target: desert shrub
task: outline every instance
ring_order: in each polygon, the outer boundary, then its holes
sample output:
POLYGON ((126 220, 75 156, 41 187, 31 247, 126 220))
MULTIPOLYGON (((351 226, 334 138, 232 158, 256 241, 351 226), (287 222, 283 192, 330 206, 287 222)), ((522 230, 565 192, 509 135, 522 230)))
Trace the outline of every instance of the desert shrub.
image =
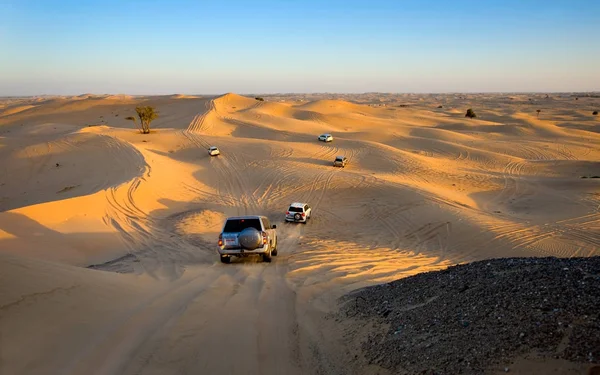
POLYGON ((140 121, 139 126, 135 117, 130 116, 124 119, 128 120, 133 121, 138 128, 138 129, 142 134, 146 134, 150 133, 150 125, 152 121, 158 118, 158 113, 153 107, 149 106, 145 106, 141 107, 136 107, 136 112, 140 121))
POLYGON ((537 117, 539 117, 539 115, 541 111, 542 110, 538 109, 536 110, 537 114, 537 117))
POLYGON ((441 105, 440 104, 437 108, 441 109, 442 108, 444 107, 441 105))
POLYGON ((141 131, 144 135, 150 133, 150 125, 152 121, 158 117, 158 114, 153 107, 149 106, 142 107, 136 107, 136 112, 140 120, 141 124, 141 131))
POLYGON ((264 98, 260 97, 256 97, 255 99, 259 101, 264 101, 264 98))
POLYGON ((475 118, 477 117, 474 111, 470 108, 468 109, 467 110, 467 111, 465 115, 465 117, 471 118, 475 118))
POLYGON ((593 114, 594 115, 598 115, 598 111, 593 111, 592 115, 593 114))

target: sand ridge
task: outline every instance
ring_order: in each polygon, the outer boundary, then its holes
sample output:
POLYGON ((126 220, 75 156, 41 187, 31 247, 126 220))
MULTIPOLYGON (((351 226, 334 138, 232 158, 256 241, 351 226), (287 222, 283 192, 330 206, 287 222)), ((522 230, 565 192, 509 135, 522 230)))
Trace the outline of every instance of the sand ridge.
POLYGON ((600 119, 590 115, 599 99, 533 94, 364 95, 264 96, 265 101, 230 93, 215 97, 175 95, 148 97, 117 95, 10 99, 0 116, 0 272, 3 288, 0 297, 1 330, 11 335, 42 312, 59 322, 65 349, 52 354, 49 347, 60 331, 26 329, 8 352, 5 334, 0 352, 11 356, 0 365, 8 373, 56 373, 147 374, 204 369, 211 373, 344 373, 344 350, 324 343, 340 334, 322 315, 336 309, 336 298, 355 289, 460 263, 498 257, 547 256, 600 256, 600 179, 590 177, 600 175, 600 119), (280 254, 269 266, 249 259, 226 266, 219 263, 213 246, 225 216, 263 213, 279 226, 280 254), (136 105, 154 105, 160 113, 151 134, 140 135, 126 117, 133 116, 136 105), (287 225, 282 222, 288 203, 301 200, 311 204, 315 215, 308 225, 287 225), (336 155, 348 156, 350 162, 344 170, 331 167, 336 155), (318 134, 332 132, 333 143, 317 142, 318 134), (212 144, 222 149, 219 157, 208 157, 207 150, 212 144), (464 112, 472 106, 479 117, 466 120, 464 112), (228 360, 228 349, 237 351, 237 361, 228 360), (78 334, 76 324, 87 328, 78 334), (27 357, 17 353, 27 347, 27 357))

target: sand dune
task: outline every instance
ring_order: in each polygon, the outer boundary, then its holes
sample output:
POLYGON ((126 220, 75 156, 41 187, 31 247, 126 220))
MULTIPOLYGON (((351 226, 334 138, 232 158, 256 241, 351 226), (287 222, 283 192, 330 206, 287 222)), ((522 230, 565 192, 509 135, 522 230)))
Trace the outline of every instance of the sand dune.
POLYGON ((599 118, 590 114, 599 99, 535 95, 381 95, 293 97, 267 96, 265 101, 230 93, 215 98, 179 95, 152 97, 88 94, 73 98, 23 98, 5 103, 0 118, 0 372, 14 374, 54 373, 147 374, 174 372, 291 374, 314 373, 349 373, 340 331, 322 315, 337 308, 336 298, 355 289, 464 262, 501 257, 540 256, 600 256, 600 177, 600 144, 599 118), (225 217, 242 214, 265 214, 279 227, 280 253, 269 266, 249 259, 226 266, 217 262, 214 245, 225 217), (151 134, 140 135, 126 118, 134 115, 136 105, 154 105, 160 113, 151 134), (282 215, 291 201, 307 201, 314 207, 314 218, 306 225, 284 225, 282 215), (350 158, 347 168, 337 170, 330 165, 337 154, 350 158), (322 132, 333 132, 334 142, 325 144, 315 139, 322 132), (213 144, 220 147, 222 154, 211 159, 205 150, 213 144), (474 108, 479 118, 465 119, 466 108, 474 108))

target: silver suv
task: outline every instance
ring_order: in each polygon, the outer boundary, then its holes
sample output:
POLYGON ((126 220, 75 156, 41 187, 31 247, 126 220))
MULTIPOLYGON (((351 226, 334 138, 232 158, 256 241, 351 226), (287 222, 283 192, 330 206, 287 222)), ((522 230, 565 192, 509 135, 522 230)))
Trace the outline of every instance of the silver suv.
POLYGON ((337 156, 334 161, 333 164, 333 166, 338 167, 345 167, 348 161, 348 160, 346 157, 342 156, 337 156))
POLYGON ((260 255, 265 262, 271 262, 271 257, 277 255, 277 242, 276 225, 271 225, 268 218, 264 216, 236 216, 227 218, 218 239, 218 252, 222 263, 229 263, 232 257, 244 257, 256 255, 260 255))

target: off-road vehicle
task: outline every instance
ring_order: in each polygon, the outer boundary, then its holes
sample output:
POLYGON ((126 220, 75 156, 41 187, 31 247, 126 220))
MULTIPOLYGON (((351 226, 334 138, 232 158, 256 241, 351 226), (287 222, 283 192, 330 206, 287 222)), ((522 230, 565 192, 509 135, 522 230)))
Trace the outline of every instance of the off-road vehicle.
POLYGON ((334 161, 333 164, 334 167, 345 167, 348 161, 348 160, 346 157, 342 156, 337 156, 334 161))
POLYGON ((305 203, 295 202, 291 204, 286 212, 285 220, 291 222, 300 222, 306 224, 307 220, 311 217, 312 211, 311 207, 305 203))
POLYGON ((222 263, 229 263, 232 257, 236 257, 261 256, 263 261, 267 262, 271 262, 271 257, 277 255, 277 240, 276 225, 271 225, 268 218, 264 216, 238 216, 227 218, 218 239, 218 252, 222 263))

